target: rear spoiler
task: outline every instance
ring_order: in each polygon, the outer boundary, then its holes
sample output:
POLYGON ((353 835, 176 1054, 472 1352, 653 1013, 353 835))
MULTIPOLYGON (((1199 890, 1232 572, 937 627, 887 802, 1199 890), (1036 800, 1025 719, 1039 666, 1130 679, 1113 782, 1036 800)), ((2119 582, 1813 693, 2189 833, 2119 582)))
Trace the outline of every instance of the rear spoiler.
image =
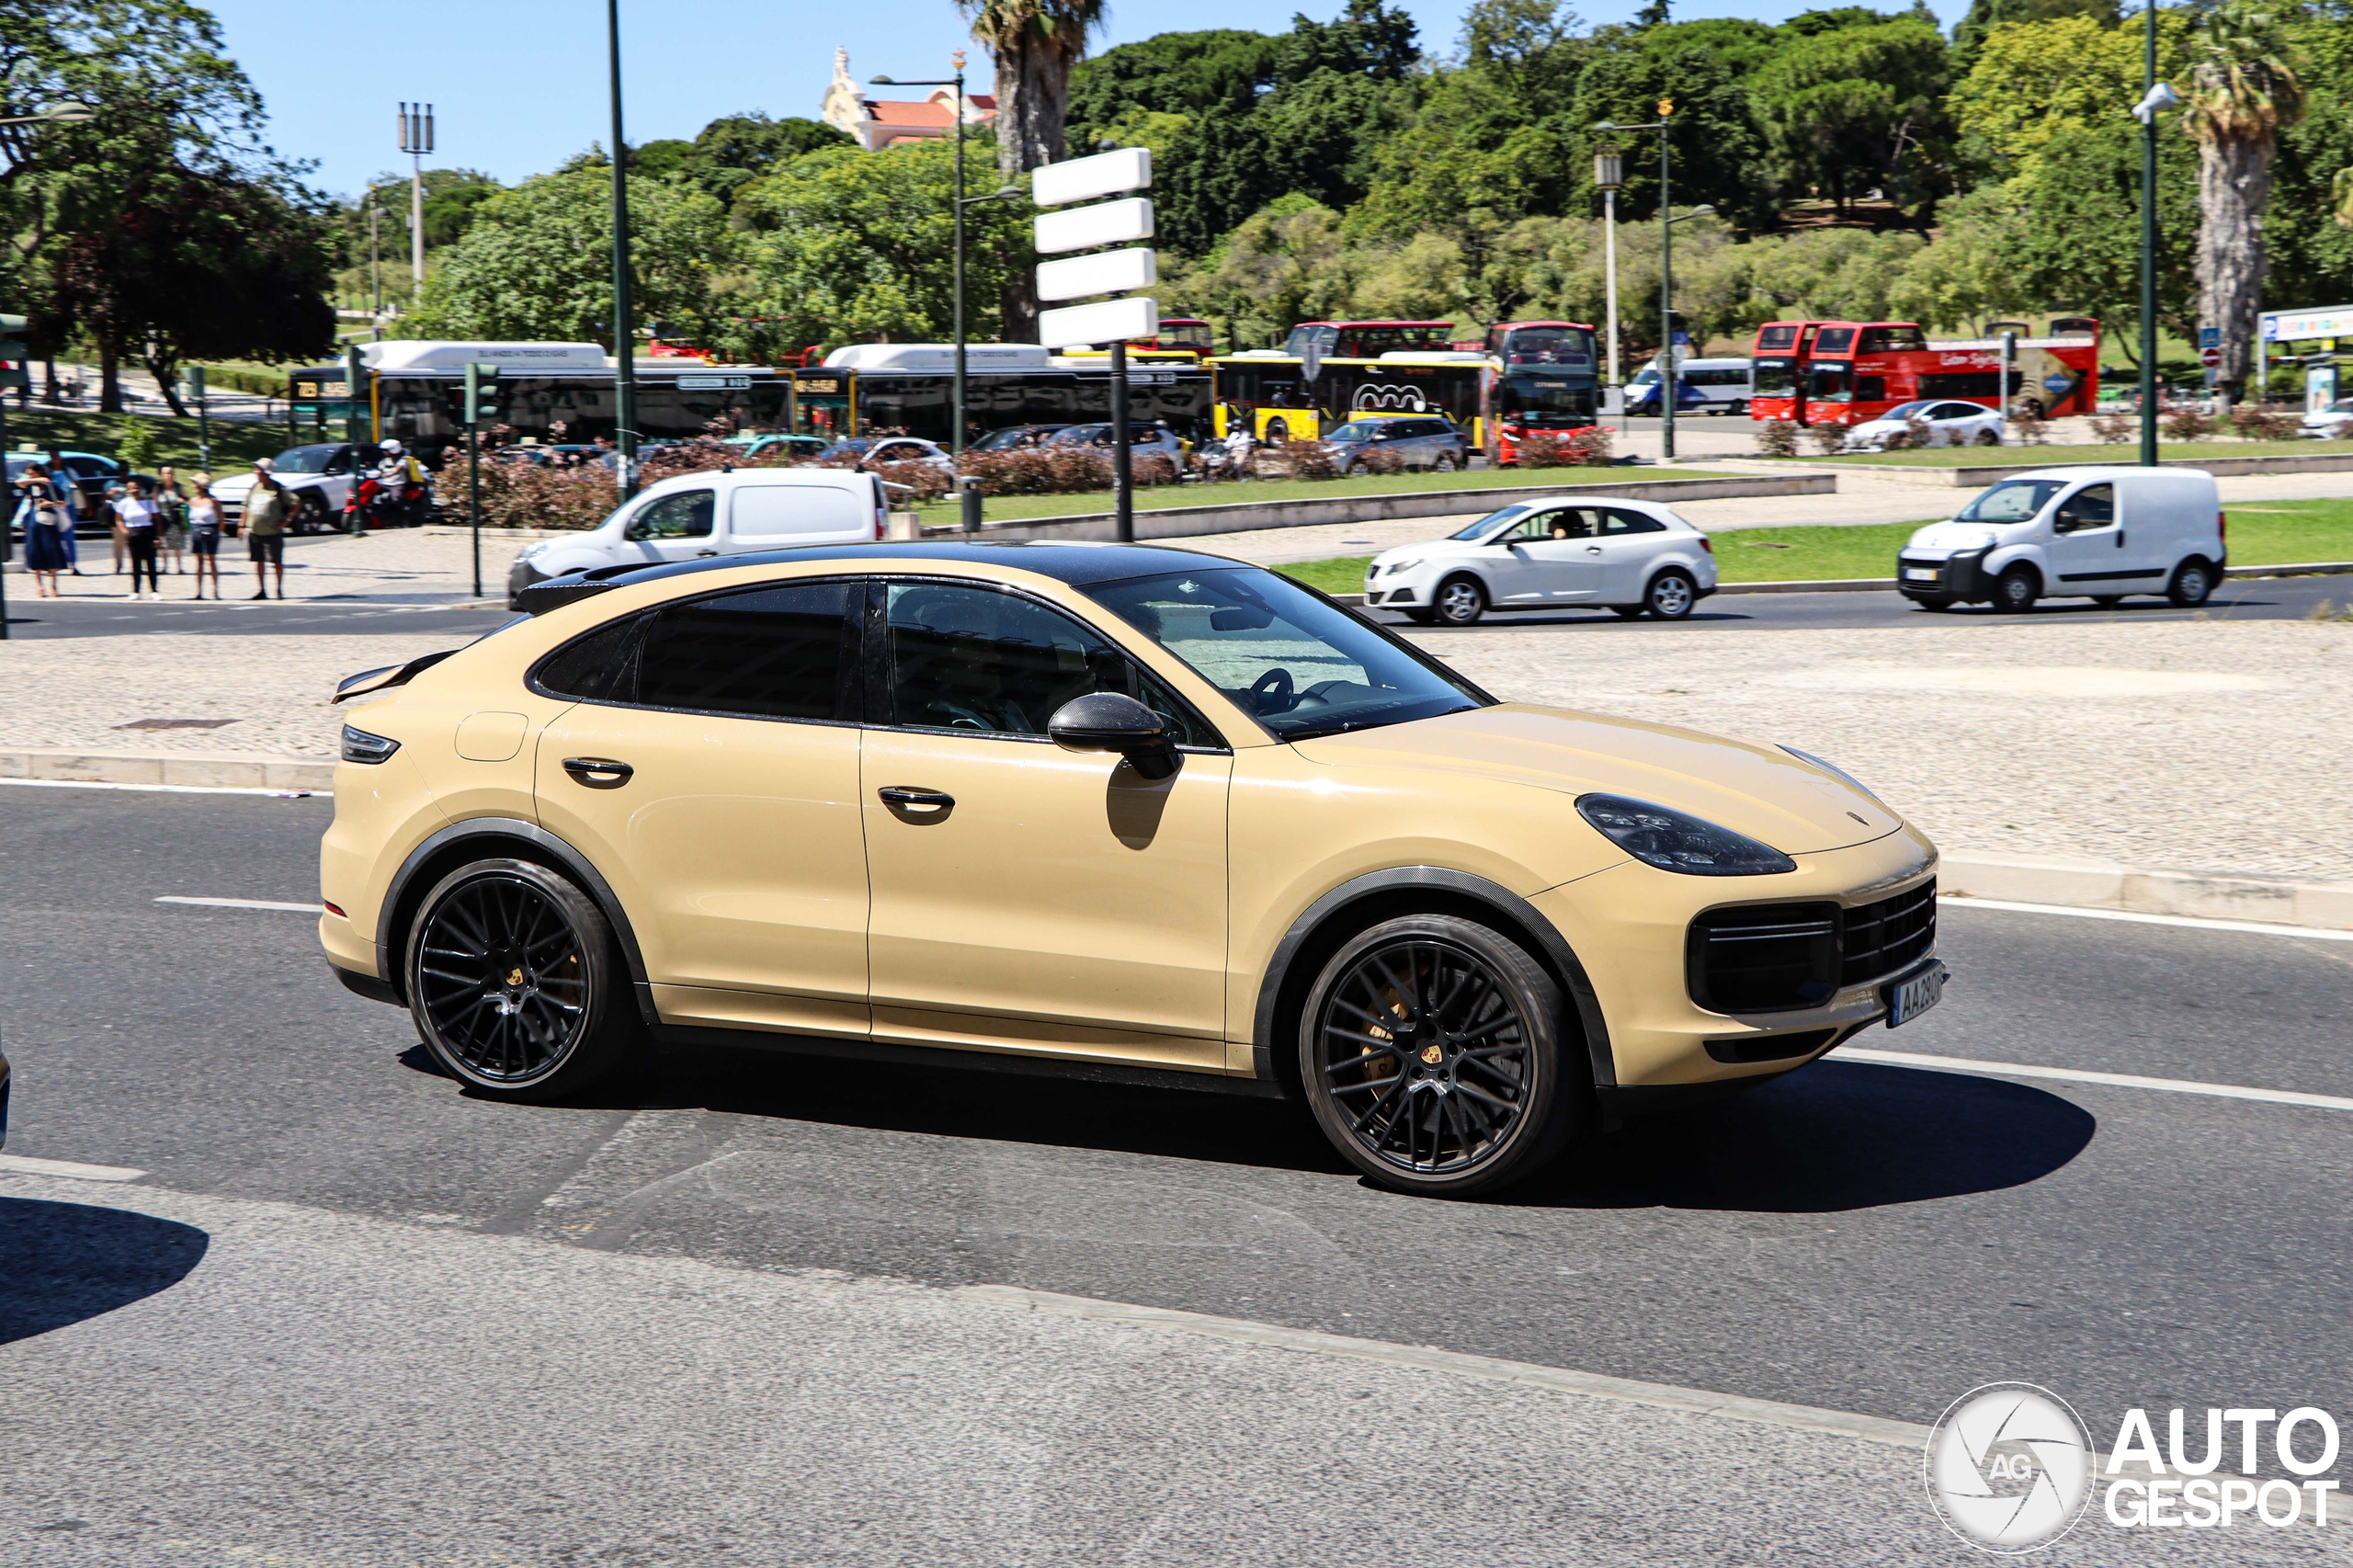
POLYGON ((451 656, 460 650, 451 649, 426 654, 402 665, 383 666, 357 674, 338 683, 330 705, 406 684, 416 676, 451 656))
POLYGON ((620 585, 611 579, 663 564, 643 562, 602 567, 563 574, 526 587, 517 595, 517 606, 528 615, 539 616, 620 585))

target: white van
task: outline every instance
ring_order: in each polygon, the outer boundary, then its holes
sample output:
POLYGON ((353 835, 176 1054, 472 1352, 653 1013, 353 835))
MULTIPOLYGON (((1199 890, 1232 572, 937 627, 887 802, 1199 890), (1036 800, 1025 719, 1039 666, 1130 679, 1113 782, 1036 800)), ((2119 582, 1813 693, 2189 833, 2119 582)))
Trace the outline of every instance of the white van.
MULTIPOLYGON (((1734 415, 1746 415, 1753 393, 1753 367, 1747 358, 1689 358, 1684 360, 1677 369, 1677 414, 1713 412, 1734 415)), ((1654 361, 1639 371, 1624 389, 1628 411, 1656 415, 1661 372, 1654 361)))
POLYGON ((883 539, 888 519, 887 492, 877 475, 848 469, 798 467, 695 472, 669 477, 645 488, 590 531, 526 545, 508 574, 509 608, 520 608, 518 595, 534 584, 575 572, 612 566, 649 565, 799 546, 870 541, 883 539))
POLYGON ((2042 597, 2085 597, 2108 605, 2133 594, 2165 595, 2183 608, 2204 603, 2227 566, 2226 526, 2213 476, 2200 470, 2087 465, 2032 472, 2004 480, 1978 494, 1952 520, 1922 527, 1898 554, 1899 591, 1927 609, 1989 601, 1999 610, 2019 613, 2042 597))

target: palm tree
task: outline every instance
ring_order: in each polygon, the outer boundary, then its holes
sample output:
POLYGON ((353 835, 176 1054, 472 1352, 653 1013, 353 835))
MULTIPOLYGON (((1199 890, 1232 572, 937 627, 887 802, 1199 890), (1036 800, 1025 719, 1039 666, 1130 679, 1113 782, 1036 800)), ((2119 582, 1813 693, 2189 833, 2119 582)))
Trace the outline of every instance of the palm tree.
MULTIPOLYGON (((1038 166, 1064 157, 1064 127, 1070 74, 1084 54, 1088 33, 1102 20, 1103 0, 959 0, 971 21, 972 37, 990 51, 994 61, 1000 172, 1008 184, 1038 166)), ((1007 340, 1025 341, 1034 336, 1038 306, 1033 273, 1023 267, 1006 290, 1003 301, 1004 330, 1007 340)))
POLYGON ((2222 361, 2216 381, 2235 392, 2249 377, 2252 331, 2264 278, 2265 256, 2262 230, 2279 132, 2302 120, 2308 98, 2299 70, 2302 62, 2275 13, 2249 0, 2227 0, 2206 17, 2197 41, 2186 119, 2200 147, 2200 230, 2196 265, 2201 324, 2221 327, 2222 361))

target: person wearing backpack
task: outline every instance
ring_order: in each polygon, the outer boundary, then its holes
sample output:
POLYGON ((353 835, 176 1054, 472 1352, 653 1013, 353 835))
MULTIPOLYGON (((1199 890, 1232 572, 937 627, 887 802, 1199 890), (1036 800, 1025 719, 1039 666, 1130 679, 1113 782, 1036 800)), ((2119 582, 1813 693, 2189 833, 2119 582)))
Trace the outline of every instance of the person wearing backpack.
POLYGON ((284 485, 275 479, 272 461, 265 458, 255 462, 255 482, 244 507, 243 526, 256 576, 256 590, 253 599, 269 598, 267 574, 273 567, 276 573, 277 598, 283 600, 283 547, 287 524, 292 509, 292 497, 284 485))

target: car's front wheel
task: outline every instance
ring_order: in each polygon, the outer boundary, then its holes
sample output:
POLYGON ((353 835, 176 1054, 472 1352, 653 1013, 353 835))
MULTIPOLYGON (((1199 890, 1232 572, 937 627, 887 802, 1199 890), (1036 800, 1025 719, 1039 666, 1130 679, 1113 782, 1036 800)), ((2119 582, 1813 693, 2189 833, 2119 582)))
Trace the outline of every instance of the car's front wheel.
POLYGON ((642 1033, 613 928, 593 901, 572 881, 545 867, 520 859, 493 858, 464 865, 442 879, 425 898, 408 937, 404 975, 410 1009, 422 1040, 443 1068, 476 1091, 496 1098, 536 1102, 555 1099, 590 1086, 621 1064, 642 1033))
POLYGON ((1995 610, 2006 613, 2023 613, 2030 609, 2040 596, 2040 585, 2038 575, 2031 567, 2018 564, 2006 571, 1995 584, 1993 598, 1995 610))
POLYGON ((1466 576, 1458 576, 1442 584, 1435 596, 1433 608, 1439 621, 1451 626, 1468 626, 1479 621, 1488 608, 1487 597, 1482 586, 1475 579, 1466 576))
POLYGON ((1528 952, 1502 935, 1470 919, 1418 914, 1384 921, 1346 942, 1318 974, 1300 1019, 1298 1051, 1306 1097, 1320 1126, 1344 1158, 1375 1181, 1403 1192, 1462 1197, 1527 1178, 1556 1154, 1586 1122, 1586 1095, 1569 1074, 1574 1053, 1563 1041, 1567 1003, 1556 983, 1528 952))
POLYGON ((1671 568, 1656 574, 1651 581, 1645 592, 1643 608, 1655 619, 1669 620, 1684 619, 1689 615, 1698 599, 1696 585, 1689 576, 1677 569, 1671 568))

